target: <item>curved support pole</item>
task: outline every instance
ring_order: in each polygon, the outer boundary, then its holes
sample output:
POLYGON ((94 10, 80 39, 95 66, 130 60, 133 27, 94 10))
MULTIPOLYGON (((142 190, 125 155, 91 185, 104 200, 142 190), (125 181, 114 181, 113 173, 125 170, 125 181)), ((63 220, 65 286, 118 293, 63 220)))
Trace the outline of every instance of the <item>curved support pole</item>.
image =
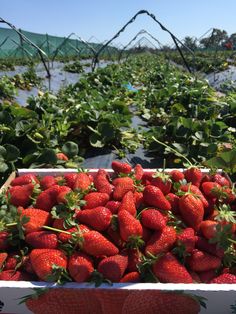
MULTIPOLYGON (((92 67, 93 71, 96 67, 97 61, 98 63, 99 56, 104 49, 114 40, 118 37, 119 37, 122 32, 124 32, 128 25, 133 23, 139 15, 144 14, 146 14, 151 18, 159 25, 162 30, 168 32, 172 39, 173 39, 177 49, 180 51, 180 49, 178 45, 178 43, 182 45, 185 49, 190 50, 193 54, 192 50, 191 50, 183 43, 171 32, 161 23, 158 21, 154 15, 154 14, 149 13, 147 10, 140 10, 114 35, 111 39, 107 41, 105 45, 99 49, 94 58, 92 67)), ((185 64, 187 64, 187 62, 183 54, 181 52, 181 57, 182 57, 185 64)), ((190 73, 191 71, 191 70, 189 66, 187 67, 189 71, 190 73)))
POLYGON ((48 57, 46 53, 42 50, 34 43, 30 40, 12 24, 5 20, 0 17, 0 23, 2 23, 6 24, 17 33, 20 37, 22 41, 24 41, 35 48, 38 52, 41 60, 44 66, 47 73, 47 77, 50 78, 51 76, 49 67, 48 67, 44 58, 46 58, 48 62, 48 57))

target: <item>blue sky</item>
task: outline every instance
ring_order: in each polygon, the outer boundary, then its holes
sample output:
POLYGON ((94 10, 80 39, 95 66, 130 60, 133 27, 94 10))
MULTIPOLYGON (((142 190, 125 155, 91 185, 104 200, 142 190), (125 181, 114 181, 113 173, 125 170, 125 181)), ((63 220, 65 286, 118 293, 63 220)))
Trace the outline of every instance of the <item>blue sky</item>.
MULTIPOLYGON (((0 0, 0 17, 9 21, 17 27, 26 30, 41 33, 47 33, 53 35, 66 36, 72 32, 74 32, 86 40, 93 35, 101 41, 111 38, 138 10, 145 9, 154 14, 156 18, 180 39, 188 35, 199 37, 212 27, 217 28, 224 29, 230 34, 236 32, 235 17, 236 19, 236 0, 66 0, 0 0)), ((116 42, 127 44, 141 29, 145 29, 164 44, 172 42, 170 37, 164 32, 160 28, 153 20, 148 17, 143 15, 138 18, 116 42)))

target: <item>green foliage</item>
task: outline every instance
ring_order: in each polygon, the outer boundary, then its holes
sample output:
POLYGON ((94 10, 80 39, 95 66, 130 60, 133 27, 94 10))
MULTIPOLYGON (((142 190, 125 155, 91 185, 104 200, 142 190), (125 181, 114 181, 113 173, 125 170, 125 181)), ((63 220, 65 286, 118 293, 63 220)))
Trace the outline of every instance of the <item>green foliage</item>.
POLYGON ((74 73, 80 73, 84 72, 82 64, 81 65, 80 61, 74 61, 76 62, 66 64, 63 69, 65 69, 63 70, 69 72, 74 73))
POLYGON ((15 86, 14 82, 10 81, 12 80, 6 76, 4 76, 0 78, 0 99, 4 99, 9 100, 13 99, 16 94, 17 94, 17 90, 15 86))

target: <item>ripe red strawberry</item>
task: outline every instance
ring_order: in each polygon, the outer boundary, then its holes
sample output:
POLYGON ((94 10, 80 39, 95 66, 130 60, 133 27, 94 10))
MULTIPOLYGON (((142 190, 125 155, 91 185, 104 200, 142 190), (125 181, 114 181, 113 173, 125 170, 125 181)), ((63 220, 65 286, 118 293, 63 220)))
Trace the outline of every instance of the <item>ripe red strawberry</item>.
POLYGON ((90 209, 101 206, 105 206, 109 199, 109 195, 106 193, 94 192, 90 192, 84 196, 84 201, 85 199, 86 203, 83 207, 83 209, 90 209))
POLYGON ((39 194, 36 200, 35 206, 40 209, 48 212, 51 211, 52 207, 56 205, 56 200, 49 191, 51 189, 46 189, 48 190, 45 190, 39 194))
POLYGON ((158 209, 165 210, 170 210, 171 208, 171 206, 169 202, 165 197, 161 190, 157 187, 152 185, 149 185, 145 187, 143 194, 143 198, 145 203, 150 206, 158 207, 158 209))
POLYGON ((182 217, 186 224, 191 227, 195 230, 197 231, 198 230, 203 219, 204 213, 204 209, 202 201, 198 198, 191 194, 186 194, 180 198, 179 203, 179 209, 182 217))
POLYGON ((67 186, 61 186, 58 193, 56 200, 56 203, 59 204, 67 204, 67 201, 66 196, 70 193, 72 192, 71 188, 70 188, 67 186))
POLYGON ((119 208, 118 212, 123 211, 128 211, 131 215, 135 216, 137 211, 136 210, 135 201, 133 193, 130 191, 124 195, 124 196, 119 207, 119 208))
POLYGON ((35 175, 31 173, 29 174, 22 175, 17 177, 11 181, 11 186, 20 186, 27 185, 31 183, 34 184, 39 183, 39 181, 36 176, 37 175, 35 175))
POLYGON ((146 210, 141 212, 141 221, 144 226, 150 229, 157 230, 162 230, 166 225, 166 220, 165 218, 158 210, 149 208, 149 209, 146 210))
POLYGON ((113 191, 113 185, 111 184, 110 183, 108 179, 108 175, 106 171, 102 169, 99 169, 97 173, 94 178, 94 185, 98 192, 107 193, 109 195, 111 195, 113 191))
POLYGON ((23 225, 25 230, 26 235, 27 234, 36 231, 40 231, 44 225, 47 225, 47 227, 50 223, 51 218, 50 213, 47 212, 43 210, 34 208, 27 208, 21 211, 21 219, 24 215, 25 216, 29 218, 29 221, 23 225))
POLYGON ((0 280, 11 281, 29 281, 31 280, 31 276, 30 278, 29 274, 20 271, 10 270, 5 270, 1 272, 0 273, 0 280))
POLYGON ((192 184, 188 184, 186 185, 182 185, 180 186, 180 190, 184 192, 189 192, 189 191, 194 194, 202 201, 204 208, 208 208, 209 204, 208 200, 205 197, 202 193, 200 189, 196 186, 192 184))
POLYGON ((0 231, 0 250, 4 251, 5 250, 9 247, 8 241, 8 237, 11 235, 6 231, 0 231))
POLYGON ((187 229, 183 229, 177 236, 177 244, 185 247, 185 252, 190 253, 192 252, 195 247, 196 239, 194 229, 190 228, 185 228, 187 229))
POLYGON ((213 270, 214 270, 218 269, 221 265, 221 260, 220 258, 202 251, 196 249, 192 252, 191 256, 187 257, 186 260, 187 264, 191 270, 198 272, 213 270))
POLYGON ((185 178, 183 172, 182 172, 178 170, 173 170, 170 172, 170 176, 171 178, 174 182, 178 182, 181 181, 185 178))
POLYGON ((67 258, 63 252, 59 250, 55 249, 33 249, 30 254, 30 260, 33 268, 39 279, 45 281, 54 281, 58 280, 60 275, 58 271, 54 269, 54 266, 59 267, 63 270, 65 270, 67 266, 67 258))
POLYGON ((64 153, 58 152, 60 153, 56 153, 57 159, 59 160, 68 161, 69 159, 64 153))
POLYGON ((112 256, 102 259, 98 265, 98 270, 104 277, 112 282, 119 282, 123 276, 128 264, 128 256, 124 254, 124 255, 119 254, 117 255, 112 256))
POLYGON ((116 228, 111 224, 106 231, 106 233, 108 237, 109 240, 118 247, 120 248, 124 248, 126 244, 126 242, 121 239, 120 234, 118 228, 116 228))
POLYGON ((160 282, 169 283, 192 283, 193 281, 191 276, 188 272, 186 268, 180 263, 172 253, 169 252, 159 258, 152 266, 152 270, 154 274, 160 281, 160 282))
POLYGON ((138 270, 137 266, 141 263, 143 254, 142 253, 139 249, 135 248, 134 249, 130 249, 127 251, 128 255, 128 262, 127 271, 132 272, 136 272, 138 270))
POLYGON ((132 167, 129 164, 117 161, 113 161, 111 165, 111 166, 114 171, 114 172, 119 173, 123 173, 128 174, 132 171, 132 167))
POLYGON ((214 238, 215 237, 217 233, 217 229, 216 228, 218 224, 218 222, 210 220, 205 220, 201 222, 200 226, 200 230, 204 237, 208 239, 214 238))
POLYGON ((174 228, 170 226, 166 226, 166 227, 159 231, 157 231, 152 235, 145 248, 145 253, 147 256, 149 252, 153 255, 156 255, 161 253, 168 252, 173 246, 176 240, 176 232, 174 228))
POLYGON ((225 273, 211 280, 210 283, 221 284, 236 284, 236 276, 232 274, 226 273, 225 273))
POLYGON ((40 181, 40 185, 43 191, 44 190, 45 190, 51 187, 52 186, 57 184, 57 182, 54 176, 47 175, 49 176, 44 176, 40 181))
POLYGON ((172 182, 169 175, 163 172, 156 172, 153 176, 153 177, 151 181, 151 185, 158 187, 162 192, 165 196, 166 195, 171 192, 170 191, 172 186, 172 182))
POLYGON ((214 270, 208 270, 210 271, 199 272, 198 274, 202 283, 208 283, 214 278, 217 276, 216 273, 216 271, 214 270))
POLYGON ((31 183, 29 183, 29 184, 21 186, 15 186, 11 187, 8 191, 9 197, 10 195, 10 203, 16 206, 21 206, 25 207, 29 205, 31 201, 31 197, 34 189, 34 185, 31 183))
POLYGON ((143 233, 143 229, 141 224, 139 220, 132 216, 128 211, 124 210, 125 211, 119 211, 118 216, 118 221, 119 225, 120 235, 123 240, 127 242, 132 241, 137 241, 142 237, 143 233))
POLYGON ((217 183, 223 187, 224 186, 231 187, 231 184, 228 179, 223 176, 220 174, 215 174, 213 177, 213 181, 217 183))
POLYGON ((132 179, 128 177, 120 177, 122 178, 117 178, 112 181, 113 186, 114 184, 113 199, 117 201, 121 201, 124 195, 129 191, 134 192, 135 188, 134 189, 134 184, 133 179, 132 179))
POLYGON ((66 185, 72 189, 73 190, 74 190, 74 186, 78 175, 78 173, 68 173, 64 175, 64 179, 66 183, 66 185))
POLYGON ((220 186, 217 182, 204 182, 201 187, 205 195, 210 198, 214 198, 218 197, 219 194, 222 190, 221 184, 220 186))
POLYGON ((169 202, 171 206, 171 210, 175 215, 180 213, 179 210, 179 201, 180 197, 173 193, 168 193, 166 196, 166 198, 169 202))
POLYGON ((210 254, 218 257, 221 258, 224 256, 224 251, 223 249, 218 247, 217 244, 209 243, 207 239, 203 238, 204 237, 197 236, 196 239, 196 245, 195 243, 196 248, 202 251, 204 251, 210 254))
POLYGON ((63 233, 65 232, 60 232, 58 235, 58 240, 63 243, 65 243, 69 242, 72 238, 72 234, 73 234, 78 233, 79 236, 79 230, 77 227, 73 227, 66 230, 66 231, 71 233, 71 234, 63 233))
POLYGON ((16 267, 19 262, 20 264, 20 262, 22 258, 15 252, 16 253, 12 252, 13 253, 9 253, 5 262, 4 269, 5 270, 16 270, 16 267))
POLYGON ((134 194, 135 205, 137 209, 140 207, 143 201, 143 193, 141 192, 135 191, 134 194))
POLYGON ((144 172, 143 176, 142 177, 142 184, 146 186, 147 185, 152 184, 150 183, 153 177, 151 176, 153 176, 155 172, 153 171, 149 171, 151 172, 144 172))
POLYGON ((195 167, 191 167, 184 171, 184 175, 186 180, 188 181, 186 182, 191 182, 192 184, 197 186, 198 187, 199 187, 202 179, 203 174, 202 173, 200 169, 195 167))
POLYGON ((8 256, 8 254, 4 252, 3 252, 1 253, 0 254, 0 272, 2 270, 4 263, 6 260, 8 256))
POLYGON ((143 179, 142 178, 144 173, 143 167, 139 164, 136 164, 134 168, 134 175, 135 179, 139 181, 143 179))
POLYGON ((56 249, 58 245, 58 242, 57 235, 53 233, 50 231, 36 231, 34 232, 28 233, 25 238, 26 243, 27 243, 34 248, 55 249, 56 249))
POLYGON ((75 183, 73 189, 78 189, 82 191, 88 190, 90 188, 91 182, 90 178, 88 174, 83 172, 81 172, 77 174, 77 179, 76 177, 75 183))
POLYGON ((76 252, 69 258, 68 265, 68 270, 70 275, 73 279, 75 281, 81 283, 79 282, 84 282, 88 281, 91 275, 94 270, 93 262, 91 258, 86 254, 81 252, 76 252))
POLYGON ((94 229, 98 231, 104 231, 107 229, 111 222, 112 216, 112 214, 109 209, 105 207, 100 206, 92 209, 82 210, 78 212, 76 217, 79 222, 88 225, 94 229))
POLYGON ((111 211, 112 214, 117 214, 118 212, 119 207, 121 203, 118 201, 114 201, 110 200, 112 201, 108 201, 105 206, 107 208, 111 211))
POLYGON ((139 273, 136 271, 132 272, 130 272, 124 275, 119 282, 122 283, 132 282, 133 283, 137 283, 141 281, 141 277, 139 273))
POLYGON ((80 245, 81 250, 90 255, 95 257, 110 256, 118 254, 119 251, 117 247, 100 233, 96 231, 90 231, 83 234, 82 241, 79 245, 80 245))
POLYGON ((122 310, 122 314, 143 314, 145 313, 152 314, 198 314, 201 310, 199 301, 191 295, 170 291, 172 292, 165 292, 156 290, 152 290, 144 291, 146 290, 139 291, 137 290, 132 292, 126 297, 122 310))

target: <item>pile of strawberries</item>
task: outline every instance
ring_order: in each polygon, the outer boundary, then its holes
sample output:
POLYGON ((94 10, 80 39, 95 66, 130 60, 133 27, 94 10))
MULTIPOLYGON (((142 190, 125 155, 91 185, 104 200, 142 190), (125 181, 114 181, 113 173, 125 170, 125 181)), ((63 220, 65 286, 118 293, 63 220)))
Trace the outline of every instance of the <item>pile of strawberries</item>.
POLYGON ((96 173, 82 172, 68 173, 62 176, 48 176, 40 177, 33 174, 28 174, 17 177, 12 181, 10 187, 2 193, 0 215, 0 280, 23 280, 63 282, 67 281, 84 282, 92 281, 98 285, 104 282, 151 282, 174 283, 236 283, 236 220, 236 198, 230 181, 220 173, 204 173, 201 169, 192 166, 184 171, 174 170, 169 172, 161 171, 146 171, 138 164, 133 168, 128 164, 113 160, 112 165, 113 173, 100 168, 96 173))

